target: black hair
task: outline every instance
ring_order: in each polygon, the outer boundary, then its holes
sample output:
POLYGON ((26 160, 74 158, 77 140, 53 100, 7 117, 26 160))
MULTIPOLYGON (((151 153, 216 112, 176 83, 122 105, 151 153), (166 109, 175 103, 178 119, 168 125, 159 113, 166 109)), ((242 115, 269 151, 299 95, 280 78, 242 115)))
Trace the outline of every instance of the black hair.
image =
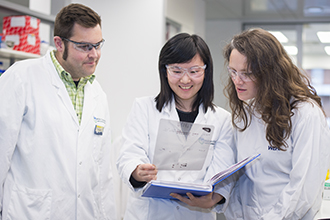
POLYGON ((166 65, 170 64, 179 63, 185 63, 190 61, 198 54, 201 58, 206 66, 203 84, 201 88, 198 92, 197 96, 192 105, 192 110, 196 110, 202 103, 204 106, 204 112, 206 112, 209 107, 214 111, 213 97, 214 99, 213 71, 213 63, 210 51, 207 45, 204 40, 200 37, 196 35, 192 35, 185 33, 181 33, 176 35, 167 41, 161 50, 159 57, 159 61, 158 65, 160 78, 161 87, 160 92, 155 99, 156 103, 156 108, 161 112, 163 107, 168 104, 169 104, 173 97, 174 97, 176 101, 176 96, 170 87, 167 77, 167 72, 166 65))

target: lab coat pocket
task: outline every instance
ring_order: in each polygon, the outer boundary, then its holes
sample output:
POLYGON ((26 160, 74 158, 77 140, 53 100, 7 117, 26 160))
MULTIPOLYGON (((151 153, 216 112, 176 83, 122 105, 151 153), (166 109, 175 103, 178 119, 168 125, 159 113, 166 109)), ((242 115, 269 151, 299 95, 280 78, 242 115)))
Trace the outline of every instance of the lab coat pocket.
POLYGON ((51 200, 52 196, 51 190, 44 190, 32 189, 21 187, 19 188, 14 186, 14 187, 11 193, 11 196, 8 208, 8 213, 5 219, 9 219, 32 220, 30 219, 46 220, 50 219, 51 200))

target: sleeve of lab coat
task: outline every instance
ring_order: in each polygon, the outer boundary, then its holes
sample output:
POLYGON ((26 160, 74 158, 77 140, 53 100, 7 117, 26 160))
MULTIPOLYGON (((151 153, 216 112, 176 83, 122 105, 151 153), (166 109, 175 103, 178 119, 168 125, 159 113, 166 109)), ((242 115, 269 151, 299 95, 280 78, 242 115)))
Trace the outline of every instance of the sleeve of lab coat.
POLYGON ((131 111, 127 119, 127 121, 122 134, 123 140, 123 145, 118 158, 117 163, 117 168, 120 176, 124 183, 128 185, 132 190, 135 190, 129 181, 131 174, 139 164, 150 163, 150 160, 148 156, 148 113, 143 104, 147 103, 142 103, 135 100, 131 111))
POLYGON ((261 219, 267 220, 268 219, 301 219, 308 211, 317 200, 320 200, 320 188, 323 188, 323 184, 325 179, 326 171, 329 161, 329 146, 330 140, 329 133, 329 129, 326 124, 323 114, 318 107, 314 104, 314 107, 297 120, 296 121, 296 125, 293 125, 293 131, 291 136, 293 143, 292 168, 290 175, 290 181, 282 191, 277 202, 272 209, 263 215, 261 219))
MULTIPOLYGON (((226 217, 227 220, 243 220, 243 214, 242 205, 240 197, 240 193, 239 189, 240 189, 238 180, 243 171, 243 170, 234 173, 232 179, 234 182, 234 186, 231 191, 230 195, 228 199, 226 197, 226 202, 228 202, 228 204, 225 208, 224 213, 226 217)), ((235 154, 235 158, 237 158, 237 152, 236 148, 237 138, 237 134, 238 130, 234 128, 234 138, 235 154)), ((237 161, 238 160, 234 161, 237 162, 237 161)))
MULTIPOLYGON (((239 181, 237 181, 231 192, 230 197, 228 202, 228 206, 226 208, 224 213, 226 217, 226 220, 242 220, 244 219, 243 216, 242 204, 239 195, 239 181)), ((239 177, 238 174, 237 177, 239 177)), ((236 175, 235 173, 234 175, 236 175)))
POLYGON ((4 184, 10 165, 11 160, 17 141, 25 109, 24 106, 24 98, 25 92, 21 80, 15 73, 17 69, 15 64, 5 72, 0 78, 0 129, 1 127, 0 136, 0 192, 0 213, 2 212, 3 204, 2 204, 4 192, 4 184))
MULTIPOLYGON (((226 169, 235 163, 235 150, 233 133, 233 129, 231 121, 230 113, 223 111, 225 112, 220 112, 219 123, 220 128, 219 132, 219 136, 214 147, 213 158, 211 164, 208 169, 206 174, 205 179, 206 180, 210 179, 214 174, 226 169)), ((214 192, 215 192, 221 195, 226 199, 225 203, 220 205, 216 205, 214 211, 219 212, 223 212, 226 207, 227 207, 229 199, 230 194, 234 184, 234 180, 231 176, 223 181, 216 185, 214 192)))

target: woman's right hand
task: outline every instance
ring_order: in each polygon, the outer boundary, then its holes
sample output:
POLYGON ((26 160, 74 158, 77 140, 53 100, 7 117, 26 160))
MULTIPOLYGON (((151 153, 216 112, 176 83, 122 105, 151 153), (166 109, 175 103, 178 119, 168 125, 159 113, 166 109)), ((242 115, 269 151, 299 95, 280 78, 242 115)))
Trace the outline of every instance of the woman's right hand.
POLYGON ((132 173, 132 177, 137 181, 142 182, 148 182, 152 180, 156 180, 157 178, 157 173, 158 171, 155 165, 151 164, 139 164, 136 168, 132 173))

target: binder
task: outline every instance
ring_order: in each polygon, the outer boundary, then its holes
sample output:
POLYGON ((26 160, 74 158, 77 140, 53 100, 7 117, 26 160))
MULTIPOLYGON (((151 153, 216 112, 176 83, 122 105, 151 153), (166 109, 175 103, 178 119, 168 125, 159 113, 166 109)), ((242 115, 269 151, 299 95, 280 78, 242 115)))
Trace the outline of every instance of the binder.
POLYGON ((149 197, 165 199, 176 199, 169 194, 176 193, 186 197, 186 193, 190 192, 195 196, 203 196, 208 194, 212 192, 214 188, 214 186, 233 174, 260 156, 260 153, 252 156, 247 157, 244 159, 224 170, 216 174, 209 180, 204 184, 200 184, 179 182, 162 180, 153 180, 149 182, 145 186, 142 191, 142 197, 149 197))

